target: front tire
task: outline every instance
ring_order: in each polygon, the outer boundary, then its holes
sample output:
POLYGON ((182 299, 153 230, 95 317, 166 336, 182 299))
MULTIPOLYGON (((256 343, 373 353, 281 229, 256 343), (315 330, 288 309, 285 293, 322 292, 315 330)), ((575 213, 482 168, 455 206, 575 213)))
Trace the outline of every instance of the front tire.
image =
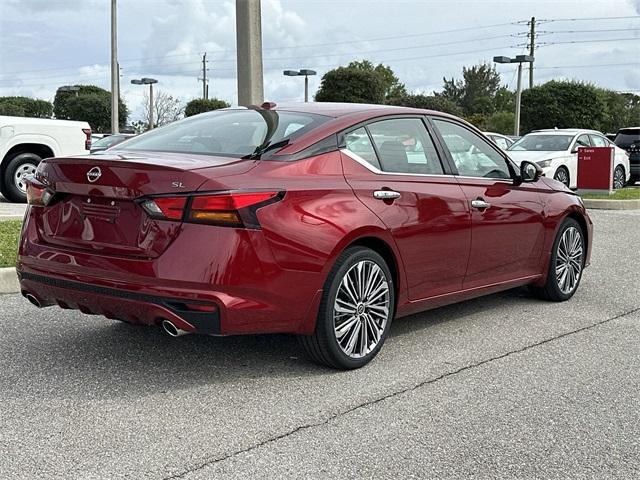
POLYGON ((541 298, 552 301, 566 301, 573 296, 579 285, 584 267, 586 251, 586 246, 584 234, 578 222, 571 218, 567 218, 561 225, 554 242, 545 285, 539 288, 532 289, 541 298))
POLYGON ((9 160, 4 172, 2 180, 2 193, 7 200, 16 203, 26 203, 26 178, 35 174, 37 167, 41 160, 41 157, 35 154, 26 152, 27 153, 19 153, 15 155, 9 160))
POLYGON ((569 188, 570 186, 570 178, 568 170, 564 167, 560 165, 556 171, 553 178, 558 181, 559 181, 569 188))
POLYGON ((367 364, 378 354, 389 332, 395 305, 395 296, 392 275, 385 261, 376 251, 363 247, 351 247, 344 251, 339 257, 326 280, 315 330, 312 335, 299 337, 302 345, 310 358, 316 363, 343 370, 359 368, 367 364))

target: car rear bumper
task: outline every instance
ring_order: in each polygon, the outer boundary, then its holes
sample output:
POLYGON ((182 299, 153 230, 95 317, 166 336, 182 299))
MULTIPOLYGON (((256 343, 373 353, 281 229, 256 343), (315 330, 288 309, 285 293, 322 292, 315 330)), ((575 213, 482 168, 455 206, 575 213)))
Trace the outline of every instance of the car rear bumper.
POLYGON ((76 309, 88 315, 102 315, 110 319, 115 319, 133 323, 153 325, 167 319, 182 330, 192 333, 215 335, 221 335, 220 318, 220 306, 213 301, 204 301, 154 295, 67 280, 60 278, 22 271, 18 274, 23 296, 32 295, 41 307, 56 305, 64 309, 76 309))
POLYGON ((153 325, 169 319, 177 328, 189 332, 216 335, 267 333, 308 333, 314 329, 323 278, 321 270, 281 268, 262 232, 202 225, 184 225, 181 235, 157 258, 130 258, 49 245, 42 241, 35 224, 27 215, 20 244, 17 271, 23 295, 32 294, 42 306, 53 305, 134 323, 153 325))

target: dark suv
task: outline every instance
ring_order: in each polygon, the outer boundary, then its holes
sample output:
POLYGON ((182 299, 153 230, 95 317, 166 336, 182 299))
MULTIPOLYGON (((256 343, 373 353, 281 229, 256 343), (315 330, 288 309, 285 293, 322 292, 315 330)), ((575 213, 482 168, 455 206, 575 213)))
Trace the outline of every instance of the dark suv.
POLYGON ((640 180, 640 127, 622 128, 617 133, 614 142, 617 146, 627 151, 629 155, 630 172, 631 176, 629 182, 632 185, 640 180))

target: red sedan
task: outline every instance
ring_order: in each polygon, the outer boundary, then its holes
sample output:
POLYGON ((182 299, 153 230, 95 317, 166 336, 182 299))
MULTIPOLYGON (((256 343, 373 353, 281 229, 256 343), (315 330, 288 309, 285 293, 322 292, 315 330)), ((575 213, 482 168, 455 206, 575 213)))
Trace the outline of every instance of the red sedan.
POLYGON ((188 333, 224 335, 284 332, 297 334, 312 360, 342 369, 361 367, 377 354, 389 333, 392 318, 527 284, 542 297, 556 301, 569 300, 577 288, 591 252, 592 224, 579 197, 557 182, 542 176, 538 166, 525 161, 519 168, 478 130, 459 119, 439 112, 387 106, 313 103, 277 106, 267 102, 260 107, 227 109, 194 116, 125 142, 105 155, 44 159, 28 186, 29 205, 20 246, 18 270, 23 295, 40 308, 52 305, 133 323, 160 325, 172 336, 188 333))

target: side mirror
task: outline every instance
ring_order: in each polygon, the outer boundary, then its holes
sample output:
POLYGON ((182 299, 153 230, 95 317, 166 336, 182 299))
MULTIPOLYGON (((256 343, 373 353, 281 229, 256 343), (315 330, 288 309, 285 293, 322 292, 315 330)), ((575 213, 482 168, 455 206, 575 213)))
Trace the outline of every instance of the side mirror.
POLYGON ((573 148, 571 151, 572 154, 574 154, 578 153, 578 148, 576 147, 577 148, 573 148))
POLYGON ((520 165, 520 176, 521 182, 529 182, 529 183, 538 181, 543 174, 543 171, 541 167, 535 163, 524 160, 520 165))

